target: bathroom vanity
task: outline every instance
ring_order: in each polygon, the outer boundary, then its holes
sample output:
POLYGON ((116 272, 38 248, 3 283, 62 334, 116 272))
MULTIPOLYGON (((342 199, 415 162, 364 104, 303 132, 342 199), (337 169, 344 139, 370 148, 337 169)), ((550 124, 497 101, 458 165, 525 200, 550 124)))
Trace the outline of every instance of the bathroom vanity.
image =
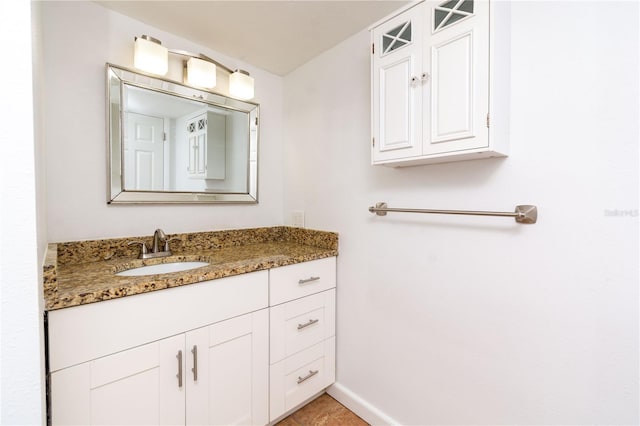
POLYGON ((49 413, 52 424, 265 424, 278 419, 327 387, 335 381, 335 305, 337 234, 296 228, 276 227, 249 230, 173 235, 172 256, 162 259, 137 259, 129 242, 135 238, 51 245, 45 273, 48 339, 49 413), (197 260, 209 263, 204 267, 165 274, 123 277, 114 274, 120 271, 150 264, 197 260))

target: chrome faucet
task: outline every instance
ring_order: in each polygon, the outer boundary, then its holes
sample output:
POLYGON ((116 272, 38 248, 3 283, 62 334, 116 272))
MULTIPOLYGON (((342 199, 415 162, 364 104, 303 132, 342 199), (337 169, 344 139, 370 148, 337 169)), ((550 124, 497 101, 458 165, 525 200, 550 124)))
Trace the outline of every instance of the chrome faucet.
POLYGON ((169 246, 169 242, 175 240, 179 240, 179 238, 167 238, 167 236, 162 229, 156 229, 153 236, 153 241, 151 251, 150 253, 146 245, 143 241, 133 241, 128 243, 128 245, 137 244, 141 244, 141 252, 139 256, 140 259, 145 259, 163 257, 171 256, 172 254, 169 246), (163 245, 163 249, 160 249, 160 243, 164 243, 163 245))

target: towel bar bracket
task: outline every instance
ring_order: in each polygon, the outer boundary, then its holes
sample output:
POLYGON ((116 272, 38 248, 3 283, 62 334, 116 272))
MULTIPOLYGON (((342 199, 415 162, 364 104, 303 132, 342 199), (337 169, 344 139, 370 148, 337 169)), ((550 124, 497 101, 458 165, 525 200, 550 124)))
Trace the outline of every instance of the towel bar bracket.
POLYGON ((369 211, 378 215, 379 216, 386 216, 387 212, 423 213, 436 214, 448 214, 469 215, 492 216, 514 217, 516 222, 526 224, 533 224, 537 222, 537 207, 533 205, 517 205, 514 212, 471 211, 461 210, 445 210, 423 209, 389 208, 385 202, 379 202, 373 207, 369 207, 369 211))

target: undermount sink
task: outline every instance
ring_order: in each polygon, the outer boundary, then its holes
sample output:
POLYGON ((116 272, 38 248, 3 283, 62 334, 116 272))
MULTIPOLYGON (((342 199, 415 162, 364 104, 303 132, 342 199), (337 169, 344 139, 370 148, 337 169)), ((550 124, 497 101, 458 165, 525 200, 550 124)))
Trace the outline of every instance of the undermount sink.
POLYGON ((197 268, 209 265, 209 262, 195 261, 189 262, 175 262, 144 266, 125 270, 117 273, 114 275, 121 276, 135 276, 152 275, 170 273, 183 271, 197 268))

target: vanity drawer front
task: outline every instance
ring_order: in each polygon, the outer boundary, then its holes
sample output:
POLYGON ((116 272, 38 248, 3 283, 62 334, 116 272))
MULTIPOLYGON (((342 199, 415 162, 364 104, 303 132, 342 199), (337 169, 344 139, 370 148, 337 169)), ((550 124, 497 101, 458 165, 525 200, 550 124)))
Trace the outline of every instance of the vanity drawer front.
POLYGON ((270 352, 270 363, 272 364, 335 335, 335 288, 320 293, 275 306, 270 309, 270 335, 271 339, 270 352))
POLYGON ((50 369, 54 371, 173 335, 265 308, 268 304, 268 271, 259 271, 250 273, 110 300, 48 312, 49 357, 50 369))
POLYGON ((270 366, 270 421, 274 420, 332 384, 335 380, 335 336, 292 356, 270 366))
POLYGON ((331 257, 272 269, 269 271, 270 275, 270 305, 272 306, 333 288, 336 286, 336 257, 331 257))

